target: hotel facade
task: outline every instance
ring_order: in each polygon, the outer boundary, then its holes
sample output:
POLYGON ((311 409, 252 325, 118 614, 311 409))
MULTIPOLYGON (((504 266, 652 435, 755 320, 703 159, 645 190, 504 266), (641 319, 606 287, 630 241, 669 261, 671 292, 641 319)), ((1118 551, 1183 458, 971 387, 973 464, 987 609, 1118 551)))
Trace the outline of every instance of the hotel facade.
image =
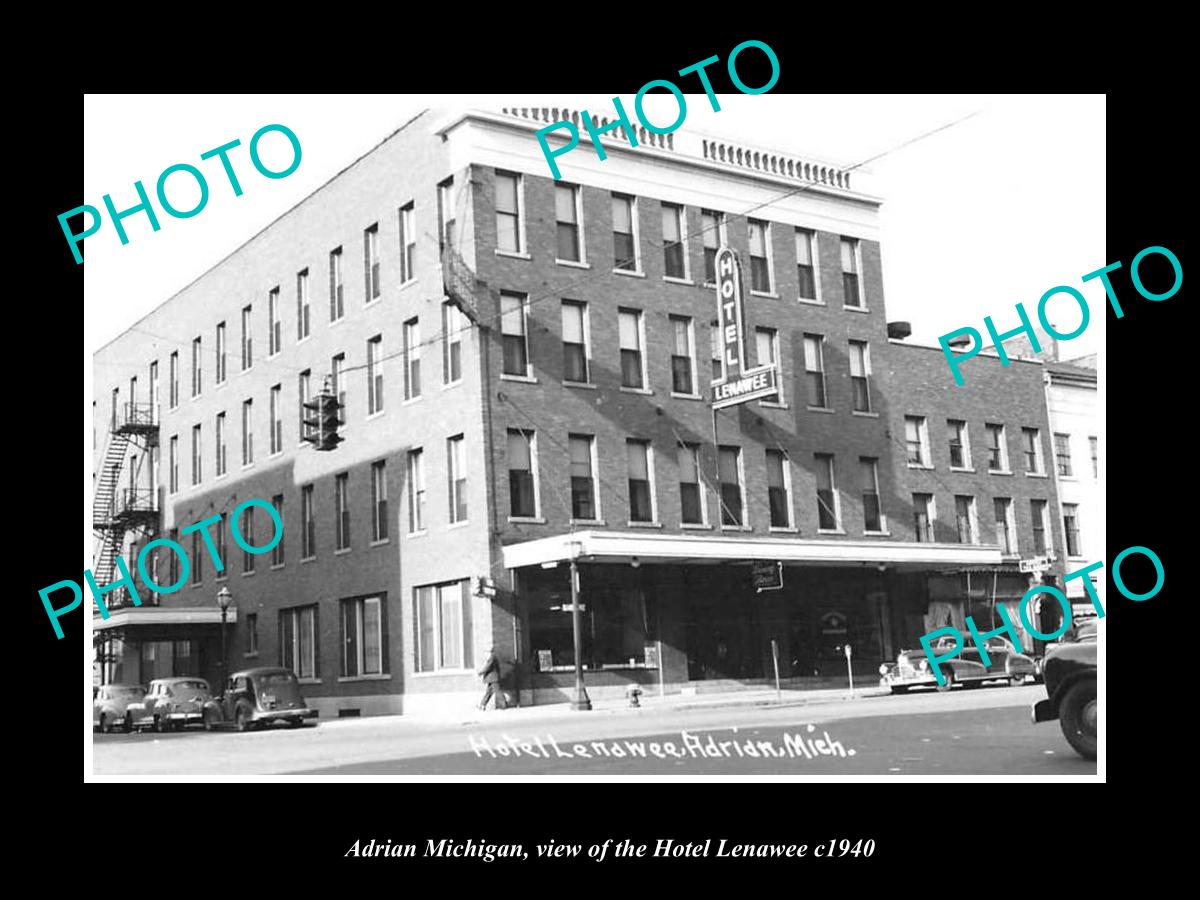
MULTIPOLYGON (((141 606, 114 590, 108 618, 93 617, 103 680, 140 682, 177 673, 210 678, 260 664, 292 667, 322 717, 404 713, 472 704, 480 691, 474 670, 494 644, 510 697, 526 704, 569 700, 575 685, 570 560, 577 564, 582 658, 590 696, 623 693, 630 683, 671 693, 782 678, 801 685, 845 677, 847 644, 856 676, 872 680, 879 666, 935 626, 998 623, 996 607, 1015 608, 1032 580, 1017 568, 1021 558, 1047 557, 1043 579, 1060 584, 1056 483, 1041 361, 976 357, 966 386, 955 387, 941 351, 907 342, 907 324, 886 321, 877 198, 857 190, 858 174, 800 156, 695 135, 639 133, 635 150, 615 131, 604 136, 607 160, 582 146, 559 160, 564 180, 552 179, 533 131, 578 112, 532 107, 492 111, 425 111, 95 355, 96 580, 116 581, 115 559, 216 514, 220 573, 197 532, 183 538, 190 569, 161 545, 146 557, 152 581, 181 588, 158 595, 136 577, 141 606), (713 411, 710 385, 722 370, 714 264, 721 245, 739 255, 745 302, 741 333, 749 363, 777 367, 779 394, 713 411), (229 513, 252 497, 272 503, 285 523, 281 543, 268 554, 246 554, 230 537, 229 513), (301 407, 327 384, 343 404, 342 444, 326 453, 306 442, 301 407), (764 567, 783 583, 758 591, 764 567), (222 625, 219 591, 233 596, 222 625)), ((237 524, 254 546, 269 540, 272 522, 260 507, 237 524)), ((1055 613, 1039 604, 1032 621, 1052 631, 1055 613)))

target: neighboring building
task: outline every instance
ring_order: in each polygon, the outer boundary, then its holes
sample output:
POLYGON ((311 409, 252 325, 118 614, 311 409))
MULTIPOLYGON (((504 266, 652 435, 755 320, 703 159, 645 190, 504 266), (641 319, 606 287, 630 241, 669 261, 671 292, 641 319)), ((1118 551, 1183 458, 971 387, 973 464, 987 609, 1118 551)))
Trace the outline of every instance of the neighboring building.
MULTIPOLYGON (((471 703, 479 686, 473 670, 493 643, 506 667, 506 687, 529 703, 566 699, 574 682, 568 559, 578 559, 587 685, 594 698, 636 681, 677 690, 702 681, 763 679, 771 673, 774 641, 783 677, 843 676, 847 643, 857 672, 868 675, 927 630, 971 616, 990 628, 997 602, 1013 607, 1030 583, 1016 562, 1055 549, 1053 460, 1040 361, 973 360, 967 386, 955 388, 941 351, 891 339, 882 292, 877 199, 850 188, 850 173, 787 155, 691 135, 640 135, 636 151, 610 133, 605 161, 582 146, 560 161, 573 182, 552 180, 533 132, 559 116, 558 109, 420 115, 96 354, 97 404, 112 405, 108 441, 97 447, 97 523, 118 539, 100 548, 98 580, 111 580, 112 557, 214 514, 226 515, 216 539, 227 569, 217 574, 197 534, 184 541, 192 568, 182 589, 93 621, 113 648, 108 679, 135 681, 173 672, 220 673, 220 589, 231 591, 228 667, 282 663, 296 670, 323 716, 401 712, 471 703), (707 401, 717 339, 712 262, 717 245, 730 245, 743 260, 746 355, 779 365, 781 396, 714 412, 707 401), (227 513, 250 497, 273 502, 286 523, 281 547, 262 557, 240 552, 229 535, 227 513), (301 440, 300 406, 329 376, 346 405, 342 445, 319 453, 301 440), (782 562, 783 589, 755 593, 750 560, 782 562), (494 578, 495 596, 476 596, 477 578, 494 578)), ((160 584, 180 579, 174 554, 158 549, 149 566, 160 584)), ((270 537, 270 520, 257 509, 252 544, 270 537)))
MULTIPOLYGON (((1060 360, 1063 344, 1038 325, 1033 326, 1041 351, 1036 353, 1027 337, 1019 335, 1005 344, 1006 353, 1013 359, 1040 360, 1045 364, 1044 380, 1053 447, 1053 469, 1060 501, 1057 513, 1059 541, 1066 573, 1105 559, 1104 535, 1099 472, 1100 436, 1099 432, 1097 355, 1093 353, 1068 360, 1060 360)), ((1066 594, 1071 599, 1074 618, 1095 616, 1096 610, 1081 579, 1071 579, 1066 585, 1066 594)), ((1106 580, 1100 573, 1089 576, 1102 605, 1106 580)))
MULTIPOLYGON (((1095 354, 1067 363, 1050 363, 1045 366, 1049 412, 1053 433, 1056 480, 1061 503, 1062 538, 1066 569, 1072 571, 1105 559, 1104 520, 1101 514, 1100 445, 1095 354)), ((1081 579, 1072 579, 1066 586, 1076 616, 1095 616, 1095 610, 1081 579)), ((1105 580, 1101 573, 1090 576, 1103 607, 1105 580)))

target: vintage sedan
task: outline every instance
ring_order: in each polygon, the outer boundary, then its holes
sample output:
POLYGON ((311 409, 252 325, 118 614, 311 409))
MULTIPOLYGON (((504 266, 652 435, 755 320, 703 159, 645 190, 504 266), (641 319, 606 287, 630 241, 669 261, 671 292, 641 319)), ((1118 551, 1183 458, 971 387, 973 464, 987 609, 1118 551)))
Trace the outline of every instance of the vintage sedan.
POLYGON ((159 732, 166 732, 191 724, 201 724, 204 707, 212 698, 210 688, 206 680, 192 676, 154 679, 142 700, 131 704, 126 708, 131 728, 139 730, 148 727, 159 732))
POLYGON ((94 688, 93 713, 93 727, 104 733, 110 733, 114 727, 121 726, 125 732, 131 731, 131 721, 127 713, 127 708, 131 703, 140 702, 146 694, 146 689, 139 685, 127 684, 108 684, 94 688))
POLYGON ((300 727, 309 719, 318 718, 318 711, 307 707, 301 693, 297 678, 290 669, 276 667, 261 667, 237 672, 230 677, 223 695, 218 699, 211 700, 204 708, 204 724, 207 730, 230 726, 241 732, 283 721, 292 727, 300 727))
POLYGON ((1058 719, 1064 736, 1080 756, 1092 760, 1096 758, 1098 707, 1096 682, 1097 662, 1097 644, 1094 639, 1065 644, 1053 654, 1046 657, 1043 663, 1043 677, 1048 697, 1033 704, 1031 714, 1033 722, 1037 723, 1058 719))
POLYGON ((1045 645, 1044 655, 1036 660, 1038 668, 1035 680, 1041 683, 1043 668, 1047 660, 1062 648, 1078 643, 1096 642, 1099 618, 1093 617, 1075 623, 1055 642, 1045 645))
MULTIPOLYGON (((900 653, 895 664, 880 665, 881 685, 889 687, 894 694, 906 693, 911 687, 935 687, 941 691, 949 691, 957 682, 971 688, 989 681, 1005 681, 1015 686, 1023 684, 1027 676, 1032 676, 1036 670, 1033 659, 1017 651, 1008 640, 1001 638, 989 638, 984 642, 990 662, 985 666, 979 651, 969 637, 964 636, 962 649, 959 655, 939 664, 944 684, 938 685, 924 650, 905 650, 900 653)), ((936 656, 948 653, 955 645, 954 637, 944 636, 934 643, 933 649, 936 656)))

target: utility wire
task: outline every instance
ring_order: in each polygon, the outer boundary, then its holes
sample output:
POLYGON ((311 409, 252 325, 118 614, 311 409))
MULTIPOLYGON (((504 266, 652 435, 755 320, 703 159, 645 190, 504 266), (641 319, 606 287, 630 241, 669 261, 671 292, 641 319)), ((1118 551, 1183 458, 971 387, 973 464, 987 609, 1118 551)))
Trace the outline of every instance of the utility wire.
MULTIPOLYGON (((530 414, 522 409, 504 394, 502 402, 510 406, 520 414, 542 434, 558 449, 565 454, 566 459, 570 459, 569 447, 565 446, 555 439, 548 429, 537 429, 537 423, 530 414)), ((628 502, 628 496, 625 491, 613 486, 602 476, 598 464, 593 473, 593 477, 599 486, 606 488, 614 494, 623 502, 628 502)))
MULTIPOLYGON (((717 500, 721 511, 727 514, 731 521, 737 518, 724 501, 718 486, 714 485, 706 475, 697 455, 695 463, 698 476, 709 491, 713 493, 717 500)), ((691 452, 694 446, 698 449, 698 445, 694 441, 690 444, 685 442, 673 425, 667 423, 677 441, 677 446, 691 452)), ((714 447, 714 451, 718 456, 718 467, 719 465, 719 447, 714 447)))
MULTIPOLYGON (((512 406, 534 429, 534 434, 540 434, 561 450, 561 445, 543 429, 526 413, 508 400, 506 394, 501 393, 500 400, 512 406)), ((551 487, 559 501, 566 511, 572 508, 566 496, 560 489, 555 481, 550 480, 551 487)), ((537 466, 532 450, 532 443, 526 433, 522 434, 530 448, 531 467, 537 466)), ((568 517, 569 521, 569 532, 573 533, 576 527, 572 517, 568 517)), ((535 468, 533 475, 537 484, 537 472, 535 468)), ((569 450, 567 456, 569 461, 569 450)))
MULTIPOLYGON (((906 140, 890 148, 842 169, 843 173, 848 173, 897 151, 957 125, 979 114, 983 110, 976 110, 966 115, 906 140)), ((526 299, 526 308, 545 301, 558 298, 582 285, 611 274, 603 271, 590 272, 547 293, 526 299)), ((739 213, 730 213, 723 216, 724 221, 746 218, 756 211, 808 190, 813 190, 821 185, 804 184, 761 202, 739 213)), ((458 335, 476 326, 468 319, 466 324, 452 331, 444 331, 411 346, 381 357, 377 362, 382 363, 402 356, 411 350, 426 346, 432 346, 452 335, 458 335)), ((705 226, 684 236, 680 242, 646 241, 652 250, 663 249, 702 235, 721 224, 715 220, 713 225, 705 226)), ((478 325, 482 328, 490 328, 502 321, 502 313, 481 319, 478 325)), ((303 368, 285 365, 267 357, 268 361, 297 374, 311 367, 303 368)), ((151 335, 182 348, 187 346, 191 339, 175 341, 160 335, 151 335)), ((616 261, 613 268, 623 268, 624 263, 637 263, 636 249, 634 256, 616 261)), ((340 371, 344 374, 368 368, 365 364, 346 366, 340 371)), ((440 243, 426 231, 424 236, 433 243, 440 243)), ((130 330, 151 333, 133 326, 130 330)))

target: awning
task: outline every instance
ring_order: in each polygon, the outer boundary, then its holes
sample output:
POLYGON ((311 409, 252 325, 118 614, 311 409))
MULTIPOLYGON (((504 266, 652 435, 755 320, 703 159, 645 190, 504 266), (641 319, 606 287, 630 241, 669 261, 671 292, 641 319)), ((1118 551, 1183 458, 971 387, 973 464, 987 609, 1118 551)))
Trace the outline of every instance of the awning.
MULTIPOLYGON (((216 606, 207 607, 165 606, 124 607, 110 612, 109 618, 103 620, 98 614, 93 616, 92 626, 94 631, 135 628, 152 628, 158 626, 180 626, 221 625, 221 609, 216 606)), ((226 621, 231 624, 237 622, 237 608, 232 604, 227 611, 226 621)))
POLYGON ((502 549, 505 566, 510 569, 559 562, 575 557, 584 561, 627 562, 636 556, 643 563, 664 562, 718 564, 734 561, 777 560, 786 563, 806 563, 823 565, 958 566, 1000 565, 1001 557, 999 546, 856 540, 838 541, 775 537, 755 538, 732 536, 695 536, 650 534, 610 531, 583 531, 506 545, 502 549))
POLYGON ((1002 575, 1026 575, 1028 574, 1019 572, 1016 561, 1007 560, 995 565, 989 566, 982 566, 960 567, 937 574, 958 575, 965 573, 987 575, 997 574, 1002 575))

